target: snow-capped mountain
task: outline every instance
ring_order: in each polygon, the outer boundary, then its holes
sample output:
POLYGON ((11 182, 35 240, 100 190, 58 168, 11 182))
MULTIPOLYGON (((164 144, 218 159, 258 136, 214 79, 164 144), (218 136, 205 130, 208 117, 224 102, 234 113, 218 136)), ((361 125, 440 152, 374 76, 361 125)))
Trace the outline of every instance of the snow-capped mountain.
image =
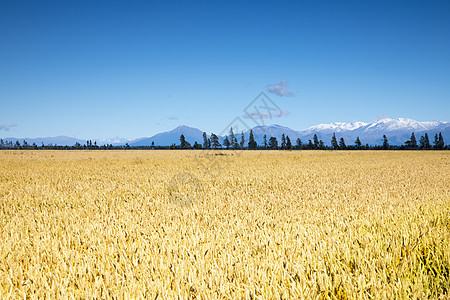
POLYGON ((345 131, 354 130, 367 125, 369 123, 359 122, 345 123, 341 122, 337 122, 335 123, 325 124, 321 124, 313 126, 301 131, 300 130, 301 134, 306 135, 311 133, 324 132, 331 132, 331 133, 335 132, 337 133, 345 131))
POLYGON ((410 138, 412 131, 417 135, 427 133, 431 140, 437 132, 442 132, 445 141, 450 139, 450 122, 441 122, 437 121, 425 122, 420 122, 412 119, 402 118, 393 119, 389 118, 384 118, 368 123, 361 122, 345 123, 340 123, 322 124, 310 127, 304 130, 299 131, 299 135, 305 139, 311 139, 314 133, 328 145, 332 135, 334 132, 338 138, 342 137, 347 141, 351 143, 359 136, 361 141, 372 145, 381 144, 382 136, 386 135, 392 145, 400 145, 410 138))
POLYGON ((437 121, 427 122, 420 122, 412 119, 402 118, 393 119, 389 118, 384 118, 369 123, 361 122, 344 123, 340 122, 328 124, 321 124, 313 126, 299 132, 306 134, 316 132, 335 132, 337 133, 345 131, 350 131, 359 129, 364 128, 365 132, 373 132, 378 131, 389 132, 399 130, 404 130, 421 131, 432 130, 438 126, 447 124, 450 122, 441 122, 437 121))
MULTIPOLYGON (((386 135, 391 145, 401 145, 410 138, 412 132, 415 133, 417 140, 424 134, 428 134, 430 141, 433 141, 435 134, 441 132, 445 143, 449 145, 450 139, 450 122, 433 121, 429 122, 420 122, 412 119, 402 118, 393 119, 389 118, 384 118, 369 123, 361 122, 339 122, 327 124, 320 124, 298 131, 277 124, 271 125, 257 126, 251 129, 258 145, 262 145, 264 134, 268 142, 270 137, 276 137, 279 143, 283 134, 291 139, 293 145, 299 137, 304 144, 313 139, 315 133, 325 144, 329 145, 334 132, 339 140, 342 136, 348 145, 352 145, 358 136, 363 144, 376 145, 381 145, 383 135, 386 135)), ((203 142, 203 131, 189 126, 181 125, 170 131, 157 134, 151 137, 131 140, 122 138, 108 139, 96 139, 97 145, 109 144, 118 145, 123 145, 127 143, 131 146, 149 146, 154 142, 156 146, 168 146, 172 144, 179 144, 180 135, 183 134, 188 142, 192 145, 196 142, 202 144, 203 142)), ((65 145, 72 146, 77 142, 83 145, 87 141, 64 136, 58 137, 36 138, 3 138, 3 140, 12 141, 14 144, 17 140, 22 143, 24 139, 30 144, 35 143, 40 146, 43 142, 46 145, 50 144, 65 145)), ((246 143, 248 142, 250 130, 247 130, 244 134, 246 143)), ((234 132, 235 136, 239 142, 241 139, 241 132, 234 132)), ((221 144, 225 136, 219 137, 221 144)))

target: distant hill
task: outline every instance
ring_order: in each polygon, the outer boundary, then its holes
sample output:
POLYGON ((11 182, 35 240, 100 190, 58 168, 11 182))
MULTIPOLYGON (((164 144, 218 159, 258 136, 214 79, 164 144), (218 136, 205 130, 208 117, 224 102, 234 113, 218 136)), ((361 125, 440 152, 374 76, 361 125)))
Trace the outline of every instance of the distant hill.
POLYGON ((168 146, 175 143, 177 146, 180 142, 180 137, 182 133, 185 137, 186 141, 187 141, 193 145, 195 141, 201 144, 203 143, 203 131, 189 126, 181 125, 170 131, 157 134, 151 137, 147 138, 143 138, 135 141, 129 142, 129 146, 149 146, 154 142, 156 146, 168 146))
MULTIPOLYGON (((295 144, 297 137, 301 139, 304 144, 316 134, 326 145, 330 145, 331 138, 334 132, 338 139, 343 137, 347 145, 352 145, 358 136, 363 144, 376 145, 382 145, 382 135, 386 135, 391 145, 401 145, 410 138, 412 132, 415 132, 417 140, 425 133, 428 133, 430 142, 433 142, 435 134, 441 132, 446 144, 450 144, 450 122, 433 121, 431 122, 420 122, 412 119, 402 118, 395 119, 385 118, 368 123, 362 122, 351 122, 349 123, 341 122, 326 124, 320 124, 298 131, 276 124, 272 125, 258 126, 252 128, 255 139, 258 145, 262 145, 264 135, 266 135, 268 141, 271 136, 275 136, 280 144, 282 134, 289 136, 293 145, 295 144)), ((132 140, 123 138, 105 139, 96 140, 98 145, 108 144, 119 145, 125 145, 126 142, 131 146, 149 146, 154 142, 156 146, 168 146, 172 144, 180 145, 179 137, 182 133, 186 139, 192 146, 196 140, 199 144, 203 144, 203 131, 199 129, 191 127, 185 125, 181 125, 170 131, 159 133, 150 137, 136 139, 132 140)), ((35 143, 40 146, 41 144, 48 145, 73 146, 77 142, 84 146, 87 141, 65 136, 59 136, 57 137, 33 138, 2 138, 14 143, 18 140, 21 144, 25 139, 29 144, 35 143)), ((250 129, 244 133, 247 146, 250 129)), ((240 141, 241 133, 235 133, 236 138, 240 141)), ((223 142, 224 136, 221 136, 219 142, 223 142)))
POLYGON ((24 140, 26 140, 28 144, 32 145, 34 143, 39 146, 43 144, 47 146, 48 145, 71 146, 75 145, 77 142, 81 144, 86 144, 86 140, 82 140, 71 137, 65 136, 58 136, 56 137, 49 137, 27 138, 23 138, 7 137, 2 139, 5 141, 11 141, 15 144, 17 140, 18 141, 22 144, 24 140))

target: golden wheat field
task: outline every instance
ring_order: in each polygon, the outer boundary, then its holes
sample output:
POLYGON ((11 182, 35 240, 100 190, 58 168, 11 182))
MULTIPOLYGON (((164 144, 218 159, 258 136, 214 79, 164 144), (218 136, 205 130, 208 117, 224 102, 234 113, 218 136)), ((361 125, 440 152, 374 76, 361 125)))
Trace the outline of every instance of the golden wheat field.
POLYGON ((448 152, 332 151, 99 151, 0 151, 0 294, 2 299, 49 298, 78 299, 84 298, 215 299, 405 299, 448 299, 450 291, 450 157, 448 152))

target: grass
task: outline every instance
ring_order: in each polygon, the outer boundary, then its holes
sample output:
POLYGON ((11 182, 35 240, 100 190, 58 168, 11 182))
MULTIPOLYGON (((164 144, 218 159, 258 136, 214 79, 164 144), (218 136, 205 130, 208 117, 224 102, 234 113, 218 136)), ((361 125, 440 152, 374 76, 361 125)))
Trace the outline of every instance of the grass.
POLYGON ((0 298, 137 298, 258 299, 278 298, 349 299, 425 299, 448 299, 450 282, 450 235, 449 156, 448 152, 304 151, 246 151, 237 153, 192 151, 0 151, 0 298))

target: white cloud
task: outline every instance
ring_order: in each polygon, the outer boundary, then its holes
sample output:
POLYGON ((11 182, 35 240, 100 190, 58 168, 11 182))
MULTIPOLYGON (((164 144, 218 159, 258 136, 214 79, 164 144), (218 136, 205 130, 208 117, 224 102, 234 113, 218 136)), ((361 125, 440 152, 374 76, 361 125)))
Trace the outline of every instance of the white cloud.
POLYGON ((4 124, 0 124, 0 130, 8 131, 13 127, 17 127, 17 124, 11 123, 8 123, 4 124))
POLYGON ((274 84, 271 84, 267 85, 267 89, 269 93, 271 93, 275 94, 279 96, 293 96, 293 94, 287 90, 286 85, 286 81, 287 80, 283 79, 279 82, 274 84))
POLYGON ((172 115, 167 118, 170 120, 176 120, 179 118, 176 116, 172 115))

